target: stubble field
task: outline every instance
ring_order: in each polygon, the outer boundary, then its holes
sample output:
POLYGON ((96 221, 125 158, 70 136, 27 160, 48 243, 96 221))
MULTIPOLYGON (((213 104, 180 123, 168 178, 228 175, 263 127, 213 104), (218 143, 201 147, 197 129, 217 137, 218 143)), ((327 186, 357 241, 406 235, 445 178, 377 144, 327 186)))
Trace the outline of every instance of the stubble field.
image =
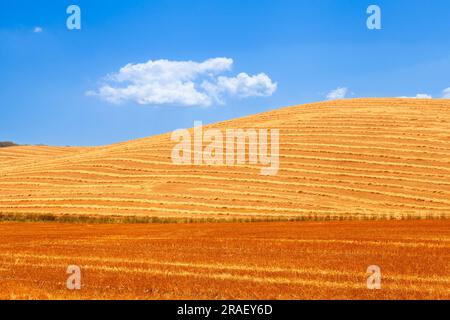
POLYGON ((277 176, 260 176, 261 165, 174 165, 170 155, 175 143, 170 138, 170 133, 101 147, 63 147, 25 146, 0 149, 0 283, 0 298, 7 299, 185 299, 389 299, 450 299, 450 100, 390 99, 353 99, 319 103, 290 107, 205 126, 223 131, 227 129, 280 129, 280 167, 277 176), (67 265, 79 265, 82 271, 82 288, 79 292, 66 290, 67 265), (379 265, 382 271, 382 289, 373 291, 366 289, 366 270, 369 265, 379 265), (130 224, 130 222, 173 222, 166 224, 130 224), (222 222, 182 224, 186 222, 222 222))
POLYGON ((221 130, 259 128, 280 130, 280 167, 277 176, 260 176, 261 165, 244 164, 231 166, 217 165, 176 165, 172 163, 171 152, 176 143, 171 141, 169 133, 107 146, 88 148, 13 147, 0 149, 0 217, 32 216, 37 217, 77 217, 187 219, 233 220, 256 219, 304 219, 308 220, 337 219, 432 217, 450 217, 450 100, 390 99, 357 99, 319 103, 285 108, 205 126, 221 130))
POLYGON ((372 221, 326 222, 186 224, 102 225, 35 223, 0 223, 0 298, 7 299, 246 299, 450 299, 450 220, 418 221, 372 221), (366 270, 369 265, 378 265, 382 272, 382 290, 368 290, 366 286, 366 270), (69 264, 81 267, 81 290, 70 291, 66 287, 66 270, 69 264))

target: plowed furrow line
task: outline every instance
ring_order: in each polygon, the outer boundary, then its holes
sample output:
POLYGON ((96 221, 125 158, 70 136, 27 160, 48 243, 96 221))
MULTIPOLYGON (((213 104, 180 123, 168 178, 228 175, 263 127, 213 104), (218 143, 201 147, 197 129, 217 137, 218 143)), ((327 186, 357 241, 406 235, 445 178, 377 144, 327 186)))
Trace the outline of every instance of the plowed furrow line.
MULTIPOLYGON (((129 259, 123 258, 97 257, 50 255, 43 255, 31 253, 22 253, 6 254, 0 253, 0 257, 11 260, 22 259, 36 259, 45 261, 52 265, 57 261, 80 261, 98 264, 119 264, 147 266, 158 267, 164 270, 164 266, 187 268, 217 270, 221 271, 225 270, 230 271, 260 272, 277 273, 291 273, 297 275, 303 275, 338 276, 349 277, 354 276, 358 276, 359 271, 355 270, 354 272, 328 269, 313 268, 279 267, 269 266, 265 267, 256 265, 229 265, 217 263, 213 264, 188 262, 161 261, 149 259, 129 259)), ((416 275, 398 274, 390 274, 383 277, 384 279, 397 280, 402 280, 418 282, 445 284, 450 284, 450 276, 435 275, 435 277, 425 277, 416 275)), ((21 265, 27 265, 26 262, 22 262, 21 265)))
MULTIPOLYGON (((221 181, 250 183, 264 183, 297 186, 324 189, 332 189, 353 192, 365 193, 369 195, 374 194, 386 197, 388 196, 394 198, 406 199, 412 201, 424 201, 437 204, 450 204, 450 200, 439 199, 422 196, 418 197, 411 197, 407 195, 394 192, 380 191, 368 188, 352 187, 345 187, 337 185, 332 185, 322 184, 318 185, 287 181, 272 180, 268 178, 263 180, 259 179, 245 179, 231 178, 212 176, 184 175, 179 175, 165 174, 163 175, 133 175, 132 178, 149 179, 150 178, 185 178, 202 180, 204 179, 221 181)), ((65 171, 60 171, 56 170, 57 173, 66 173, 70 172, 79 174, 82 173, 87 175, 102 176, 121 178, 131 178, 129 175, 119 174, 106 174, 97 172, 69 170, 65 171)))

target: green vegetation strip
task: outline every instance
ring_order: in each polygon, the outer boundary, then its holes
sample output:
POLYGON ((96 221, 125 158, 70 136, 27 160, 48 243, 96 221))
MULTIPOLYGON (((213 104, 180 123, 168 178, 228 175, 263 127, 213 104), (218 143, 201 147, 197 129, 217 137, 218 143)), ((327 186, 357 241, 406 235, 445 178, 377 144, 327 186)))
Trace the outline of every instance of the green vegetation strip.
POLYGON ((71 223, 119 224, 143 224, 156 223, 160 224, 173 223, 222 223, 229 222, 239 223, 262 222, 287 222, 310 221, 339 221, 362 220, 419 220, 442 219, 448 219, 450 216, 445 214, 434 214, 414 215, 410 214, 400 215, 351 215, 347 216, 315 215, 309 215, 294 217, 252 217, 244 218, 226 217, 220 218, 216 217, 198 218, 190 218, 182 217, 178 218, 168 217, 151 217, 129 216, 94 216, 74 215, 34 214, 8 214, 0 213, 0 222, 40 222, 71 223))

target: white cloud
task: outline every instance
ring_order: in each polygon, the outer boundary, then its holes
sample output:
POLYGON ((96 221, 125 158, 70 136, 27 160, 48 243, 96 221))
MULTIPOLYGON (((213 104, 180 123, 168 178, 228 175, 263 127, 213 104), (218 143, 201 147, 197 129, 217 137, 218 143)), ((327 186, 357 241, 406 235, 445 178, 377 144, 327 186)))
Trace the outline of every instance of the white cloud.
POLYGON ((217 102, 223 104, 222 96, 233 96, 241 98, 245 98, 254 96, 265 97, 270 96, 277 90, 277 84, 272 82, 270 78, 266 74, 262 73, 254 76, 250 76, 245 73, 241 73, 234 77, 228 77, 222 76, 218 77, 214 83, 208 81, 204 81, 201 86, 208 94, 211 97, 217 102))
POLYGON ((43 32, 43 28, 38 26, 36 26, 35 28, 34 26, 33 33, 39 33, 43 32))
POLYGON ((403 98, 418 99, 433 99, 433 97, 431 95, 422 93, 420 93, 415 96, 402 96, 399 98, 403 98))
POLYGON ((448 88, 444 90, 443 89, 443 94, 442 98, 445 99, 450 99, 450 87, 448 88))
POLYGON ((329 100, 344 99, 347 95, 348 92, 348 88, 344 87, 338 87, 338 88, 329 92, 326 96, 327 99, 329 100))
POLYGON ((428 94, 422 94, 420 93, 416 95, 415 98, 420 99, 432 99, 432 96, 428 94))
POLYGON ((144 105, 171 105, 194 106, 209 106, 215 102, 223 104, 226 97, 234 97, 243 98, 255 96, 271 96, 276 90, 277 85, 268 76, 262 73, 254 76, 242 73, 235 77, 218 76, 223 73, 231 70, 234 60, 227 58, 214 58, 202 62, 159 60, 136 64, 129 64, 120 69, 119 72, 106 76, 104 82, 97 91, 90 91, 86 94, 98 96, 111 103, 134 102, 144 105))

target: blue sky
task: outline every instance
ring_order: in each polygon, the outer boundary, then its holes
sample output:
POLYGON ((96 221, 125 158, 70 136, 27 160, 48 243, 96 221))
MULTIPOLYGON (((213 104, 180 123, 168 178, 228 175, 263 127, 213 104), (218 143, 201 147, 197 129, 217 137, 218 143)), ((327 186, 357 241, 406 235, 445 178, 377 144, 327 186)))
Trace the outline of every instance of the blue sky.
POLYGON ((52 0, 12 1, 0 0, 0 141, 9 140, 25 144, 74 145, 100 145, 143 137, 191 126, 196 119, 208 123, 264 111, 284 106, 324 100, 329 92, 338 88, 348 88, 347 97, 415 96, 420 93, 438 98, 444 95, 443 90, 450 87, 450 2, 446 0, 303 0, 261 0, 257 1, 217 0, 151 0, 86 0, 56 1, 52 0), (213 99, 208 105, 188 106, 178 103, 160 103, 140 104, 134 99, 124 99, 118 103, 111 103, 97 94, 104 83, 106 75, 118 75, 121 68, 128 64, 138 65, 157 60, 202 62, 219 57, 232 59, 233 64, 221 75, 229 80, 243 72, 251 78, 263 72, 277 88, 263 95, 228 94, 221 102, 213 99), (382 30, 367 30, 366 25, 366 9, 371 4, 379 5, 382 11, 382 30), (69 31, 66 26, 66 7, 76 3, 81 9, 82 29, 69 31))

